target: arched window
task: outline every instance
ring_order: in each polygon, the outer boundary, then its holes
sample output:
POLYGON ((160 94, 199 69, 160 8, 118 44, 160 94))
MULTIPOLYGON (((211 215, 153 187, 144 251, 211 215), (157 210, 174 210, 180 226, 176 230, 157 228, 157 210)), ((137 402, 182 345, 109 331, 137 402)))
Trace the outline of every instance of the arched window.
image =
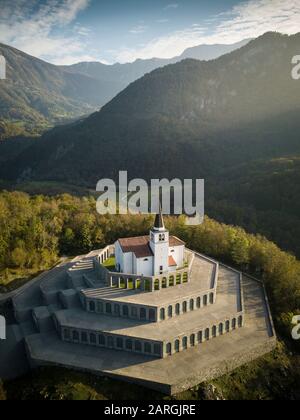
POLYGON ((209 340, 210 338, 210 331, 208 327, 205 331, 205 340, 209 340))
POLYGON ((214 302, 214 295, 212 292, 210 295, 210 304, 213 304, 214 302))
POLYGON ((168 317, 171 318, 172 318, 173 314, 173 307, 170 305, 168 308, 168 317))
POLYGON ((119 339, 118 337, 116 341, 117 345, 118 350, 119 349, 123 349, 123 339, 119 337, 119 339))
POLYGON ((140 341, 135 341, 135 351, 140 352, 142 352, 142 345, 140 341))
POLYGON ((120 316, 120 306, 117 304, 115 304, 114 307, 114 312, 116 316, 120 316))
POLYGON ((107 339, 107 343, 109 348, 113 348, 114 346, 114 338, 112 336, 108 336, 107 339))
POLYGON ((170 357, 172 353, 172 344, 170 343, 168 343, 166 347, 166 352, 170 357))
POLYGON ((212 328, 212 337, 215 338, 216 338, 217 334, 217 328, 218 327, 214 326, 212 328))
POLYGON ((150 309, 149 312, 149 319, 151 322, 155 322, 156 320, 156 313, 154 309, 150 309))
POLYGON ((124 317, 128 317, 129 315, 129 309, 127 305, 123 305, 122 309, 123 313, 123 315, 124 317))
POLYGON ((207 306, 208 302, 208 298, 206 294, 203 298, 203 305, 206 306, 207 306))
POLYGON ((94 301, 90 301, 89 304, 89 311, 91 312, 95 312, 96 310, 96 306, 94 301))
POLYGON ((112 307, 110 303, 106 303, 106 313, 111 314, 112 312, 112 307))
POLYGON ((230 321, 228 321, 230 320, 226 321, 225 328, 227 333, 228 332, 230 331, 230 321))
POLYGON ((145 343, 144 346, 144 352, 147 353, 151 354, 152 352, 152 348, 150 343, 145 343))
POLYGON ((236 319, 234 319, 236 318, 232 319, 232 329, 235 330, 236 328, 236 319))
POLYGON ((77 331, 73 331, 72 336, 73 340, 75 341, 79 341, 79 333, 77 331))
POLYGON ((175 311, 176 309, 176 314, 177 316, 180 315, 180 305, 181 304, 177 303, 175 309, 176 307, 175 311))
POLYGON ((182 341, 183 350, 186 350, 188 345, 188 338, 186 337, 184 337, 182 341))
POLYGON ((97 312, 99 313, 103 313, 103 309, 104 311, 103 307, 103 303, 102 302, 98 302, 97 305, 97 312))
POLYGON ((90 335, 90 343, 93 344, 97 344, 97 339, 96 334, 92 333, 90 335))
POLYGON ((203 341, 203 335, 202 331, 199 331, 198 334, 198 343, 202 343, 203 341))
POLYGON ((160 311, 160 318, 161 320, 165 320, 165 310, 163 307, 160 311))
POLYGON ((243 325, 243 318, 241 315, 238 319, 238 326, 240 329, 243 325))
POLYGON ((220 323, 219 326, 219 335, 223 335, 224 329, 223 323, 220 323))
POLYGON ((183 313, 186 313, 187 311, 187 302, 185 302, 187 301, 183 302, 183 313))
POLYGON ((190 343, 191 347, 194 347, 195 345, 195 334, 192 334, 190 337, 190 343))
POLYGON ((177 354, 180 350, 180 344, 179 340, 176 340, 175 343, 175 352, 177 352, 177 354))
POLYGON ((98 342, 100 346, 105 346, 105 336, 101 334, 101 335, 98 336, 98 342))
POLYGON ((146 309, 144 308, 140 308, 140 319, 144 319, 142 320, 146 319, 146 309))
POLYGON ((194 309, 194 301, 192 298, 190 301, 190 311, 193 311, 194 309))
POLYGON ((201 299, 199 296, 197 299, 197 308, 200 309, 201 307, 201 299))
POLYGON ((128 350, 132 350, 133 348, 133 344, 132 340, 128 339, 126 341, 126 349, 128 350))

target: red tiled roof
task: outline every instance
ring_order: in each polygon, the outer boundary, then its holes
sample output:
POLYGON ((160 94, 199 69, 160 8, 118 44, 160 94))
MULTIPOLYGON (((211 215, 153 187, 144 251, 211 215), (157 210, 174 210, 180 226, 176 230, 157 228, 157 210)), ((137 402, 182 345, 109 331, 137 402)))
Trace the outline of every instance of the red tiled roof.
POLYGON ((149 236, 144 236, 140 237, 128 238, 119 239, 119 242, 122 249, 124 253, 129 253, 131 252, 135 254, 137 258, 140 258, 153 256, 153 253, 150 247, 149 242, 149 236))
POLYGON ((169 267, 177 266, 177 264, 174 259, 173 256, 169 256, 169 267))
POLYGON ((185 242, 184 242, 178 238, 174 236, 170 236, 169 241, 169 246, 172 247, 181 246, 185 245, 185 242))
MULTIPOLYGON (((153 253, 149 244, 150 236, 143 236, 139 237, 125 238, 118 239, 123 252, 125 253, 129 253, 131 252, 135 254, 137 258, 141 258, 153 256, 153 253)), ((169 241, 169 247, 173 247, 185 245, 185 243, 179 239, 173 236, 170 236, 169 241)))

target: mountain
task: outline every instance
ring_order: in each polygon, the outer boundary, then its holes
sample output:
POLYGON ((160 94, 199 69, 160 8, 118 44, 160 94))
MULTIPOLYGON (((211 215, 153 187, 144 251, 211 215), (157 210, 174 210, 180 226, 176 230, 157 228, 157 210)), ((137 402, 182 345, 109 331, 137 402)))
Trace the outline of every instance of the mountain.
POLYGON ((169 59, 162 59, 156 58, 143 60, 139 59, 132 63, 107 65, 97 62, 85 62, 79 63, 69 66, 64 66, 63 69, 67 71, 84 74, 96 79, 109 83, 115 84, 115 88, 112 92, 111 99, 118 93, 127 87, 131 83, 156 69, 170 64, 174 64, 188 58, 200 60, 202 61, 215 59, 225 54, 229 53, 242 47, 251 41, 250 38, 237 43, 226 45, 202 45, 185 50, 180 56, 169 59))
MULTIPOLYGON (((99 63, 80 63, 70 67, 55 66, 33 57, 6 45, 0 44, 0 54, 4 56, 7 62, 7 79, 0 81, 0 139, 10 138, 14 136, 37 134, 54 125, 81 117, 85 114, 90 114, 98 109, 108 102, 129 84, 149 72, 157 68, 181 59, 180 57, 173 60, 139 60, 131 64, 118 64, 110 66, 99 63)), ((238 48, 241 44, 229 46, 209 46, 212 55, 221 54, 231 48, 238 48)))
POLYGON ((67 120, 75 119, 85 114, 89 114, 100 108, 106 100, 110 99, 111 87, 109 83, 105 83, 85 75, 67 72, 59 67, 47 63, 8 46, 0 44, 0 54, 5 57, 7 65, 7 79, 0 81, 0 140, 15 135, 38 133, 46 128, 67 120))
POLYGON ((130 178, 206 178, 206 206, 209 213, 220 220, 239 224, 255 231, 260 231, 300 254, 299 240, 300 230, 300 220, 299 216, 300 192, 292 182, 299 182, 300 132, 300 83, 291 78, 291 60, 300 45, 300 34, 289 36, 273 33, 268 33, 238 50, 212 61, 205 62, 186 60, 156 70, 133 83, 99 111, 86 119, 51 131, 1 168, 0 177, 12 181, 56 181, 94 188, 100 177, 117 179, 119 170, 128 170, 130 178), (278 178, 282 180, 279 187, 285 194, 275 200, 278 178))

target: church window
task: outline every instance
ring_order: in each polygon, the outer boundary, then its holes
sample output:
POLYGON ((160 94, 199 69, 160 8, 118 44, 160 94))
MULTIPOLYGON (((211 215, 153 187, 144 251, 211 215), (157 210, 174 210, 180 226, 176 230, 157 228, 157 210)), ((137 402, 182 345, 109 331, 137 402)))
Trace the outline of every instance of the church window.
POLYGON ((147 258, 145 258, 144 261, 145 262, 149 261, 149 259, 147 258))

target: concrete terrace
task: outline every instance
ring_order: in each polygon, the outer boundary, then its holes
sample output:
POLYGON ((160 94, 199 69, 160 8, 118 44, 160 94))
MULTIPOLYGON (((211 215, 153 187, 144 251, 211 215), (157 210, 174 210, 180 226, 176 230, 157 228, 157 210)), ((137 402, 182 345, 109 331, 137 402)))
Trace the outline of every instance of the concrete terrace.
POLYGON ((191 282, 179 285, 153 292, 144 292, 140 290, 126 290, 108 287, 105 285, 96 289, 92 289, 82 290, 82 294, 87 298, 92 299, 100 299, 113 301, 123 303, 136 303, 147 306, 158 307, 162 306, 188 298, 199 293, 208 291, 213 288, 216 272, 216 263, 200 256, 201 255, 196 255, 192 266, 191 275, 191 282))
POLYGON ((237 367, 271 351, 276 345, 276 339, 263 287, 260 283, 243 276, 243 285, 246 323, 245 327, 234 331, 227 335, 221 336, 186 351, 174 355, 166 359, 156 359, 146 356, 111 350, 66 343, 61 341, 56 334, 37 334, 26 338, 26 343, 30 353, 32 365, 56 365, 83 370, 142 385, 170 395, 178 393, 207 380, 226 373, 237 367))

